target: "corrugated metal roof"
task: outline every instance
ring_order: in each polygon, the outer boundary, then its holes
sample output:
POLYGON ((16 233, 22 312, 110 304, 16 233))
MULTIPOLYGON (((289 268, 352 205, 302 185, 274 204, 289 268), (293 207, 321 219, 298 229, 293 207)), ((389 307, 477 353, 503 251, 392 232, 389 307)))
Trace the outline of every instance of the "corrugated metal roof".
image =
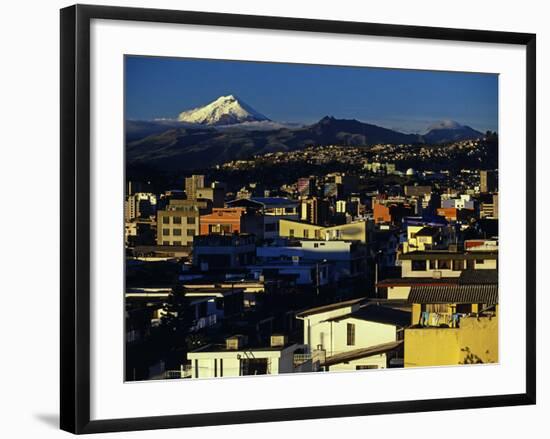
POLYGON ((475 303, 498 304, 498 286, 495 284, 486 284, 484 285, 452 285, 430 286, 413 286, 409 294, 408 299, 409 303, 431 304, 442 303, 467 303, 471 304, 475 303))
POLYGON ((464 285, 471 284, 485 285, 483 284, 498 284, 498 270, 494 269, 477 269, 473 270, 464 270, 461 274, 457 282, 464 285))

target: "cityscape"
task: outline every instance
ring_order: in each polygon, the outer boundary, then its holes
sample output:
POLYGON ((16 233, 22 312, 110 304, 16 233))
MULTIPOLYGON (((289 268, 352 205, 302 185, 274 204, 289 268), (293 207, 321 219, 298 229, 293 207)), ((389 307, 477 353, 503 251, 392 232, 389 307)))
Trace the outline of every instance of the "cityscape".
POLYGON ((124 208, 125 274, 125 381, 218 378, 289 373, 318 373, 440 366, 459 366, 498 362, 498 215, 498 76, 480 73, 426 72, 401 70, 127 56, 125 60, 125 129, 126 175, 124 208))

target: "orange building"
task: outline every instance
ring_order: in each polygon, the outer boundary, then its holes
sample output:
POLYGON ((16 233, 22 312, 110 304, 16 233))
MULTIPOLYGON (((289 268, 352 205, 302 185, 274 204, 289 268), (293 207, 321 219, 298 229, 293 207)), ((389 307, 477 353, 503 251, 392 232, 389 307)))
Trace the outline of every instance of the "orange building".
POLYGON ((391 217, 390 210, 389 206, 375 202, 373 206, 373 213, 374 219, 376 224, 381 223, 387 223, 391 222, 391 217))
POLYGON ((246 214, 246 208, 237 207, 233 208, 213 208, 212 213, 200 216, 200 235, 217 234, 228 234, 244 232, 244 218, 246 214))
POLYGON ((438 208, 437 211, 437 215, 442 216, 446 219, 450 221, 456 221, 457 219, 458 213, 458 209, 456 208, 438 208))

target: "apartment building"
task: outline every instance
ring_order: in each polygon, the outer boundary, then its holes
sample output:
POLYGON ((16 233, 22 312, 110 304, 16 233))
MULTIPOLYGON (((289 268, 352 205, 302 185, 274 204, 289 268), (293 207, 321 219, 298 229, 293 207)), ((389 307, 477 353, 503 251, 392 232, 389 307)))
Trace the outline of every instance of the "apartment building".
POLYGON ((206 201, 197 201, 189 200, 171 199, 165 209, 157 211, 157 245, 184 246, 192 246, 194 236, 198 235, 200 231, 200 218, 201 214, 205 214, 211 210, 210 203, 206 201))

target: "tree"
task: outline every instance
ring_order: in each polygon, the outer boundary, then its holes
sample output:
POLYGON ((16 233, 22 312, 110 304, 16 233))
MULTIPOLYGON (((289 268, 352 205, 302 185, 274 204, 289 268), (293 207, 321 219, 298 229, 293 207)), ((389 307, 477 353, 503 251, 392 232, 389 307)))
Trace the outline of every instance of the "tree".
POLYGON ((166 337, 166 341, 172 349, 185 348, 187 344, 186 339, 192 326, 195 317, 192 313, 192 309, 190 305, 190 299, 186 296, 184 287, 176 283, 172 288, 171 292, 163 308, 163 315, 161 319, 161 325, 163 329, 163 336, 166 337))

